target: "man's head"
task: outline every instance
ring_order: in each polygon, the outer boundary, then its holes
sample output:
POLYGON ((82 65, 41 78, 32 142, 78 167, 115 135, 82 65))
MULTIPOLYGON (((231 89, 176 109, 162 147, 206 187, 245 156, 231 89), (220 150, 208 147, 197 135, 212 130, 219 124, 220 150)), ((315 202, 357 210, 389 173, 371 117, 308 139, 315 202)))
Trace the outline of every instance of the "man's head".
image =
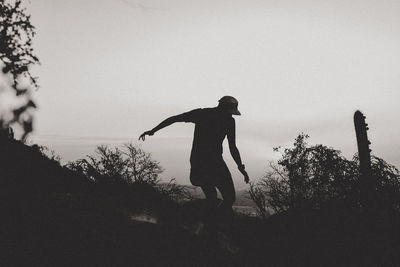
POLYGON ((238 109, 238 103, 237 99, 231 96, 224 96, 217 102, 219 102, 218 107, 233 115, 241 115, 241 114, 238 109))

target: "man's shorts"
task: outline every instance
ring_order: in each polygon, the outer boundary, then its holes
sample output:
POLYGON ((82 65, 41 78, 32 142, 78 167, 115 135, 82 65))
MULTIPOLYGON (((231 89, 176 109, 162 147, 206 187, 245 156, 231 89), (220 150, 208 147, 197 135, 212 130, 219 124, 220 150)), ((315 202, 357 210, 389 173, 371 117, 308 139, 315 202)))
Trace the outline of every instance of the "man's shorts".
POLYGON ((198 162, 191 162, 190 179, 191 183, 196 186, 209 185, 216 185, 232 180, 231 174, 226 164, 222 158, 221 159, 210 161, 211 160, 206 160, 198 162))

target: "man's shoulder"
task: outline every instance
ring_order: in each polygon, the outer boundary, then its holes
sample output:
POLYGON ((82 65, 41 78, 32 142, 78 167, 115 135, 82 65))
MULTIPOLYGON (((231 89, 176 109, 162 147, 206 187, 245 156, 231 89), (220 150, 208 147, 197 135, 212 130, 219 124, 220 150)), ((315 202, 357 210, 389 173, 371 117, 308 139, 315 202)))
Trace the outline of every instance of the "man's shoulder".
POLYGON ((180 120, 186 122, 190 122, 195 123, 199 121, 201 117, 203 117, 204 112, 203 109, 199 108, 197 108, 183 113, 179 115, 180 120))
POLYGON ((199 108, 196 110, 200 110, 204 112, 211 112, 215 111, 215 108, 199 108))
POLYGON ((184 113, 185 114, 192 115, 190 116, 195 116, 203 114, 205 112, 203 108, 196 108, 184 113))
POLYGON ((231 116, 227 116, 227 115, 223 113, 215 107, 210 107, 212 108, 197 108, 192 110, 185 113, 184 114, 192 118, 196 118, 201 119, 199 118, 208 119, 216 118, 216 119, 224 121, 224 123, 235 124, 235 119, 231 116))
POLYGON ((195 114, 202 115, 211 114, 215 112, 215 108, 198 108, 194 109, 188 112, 195 114))

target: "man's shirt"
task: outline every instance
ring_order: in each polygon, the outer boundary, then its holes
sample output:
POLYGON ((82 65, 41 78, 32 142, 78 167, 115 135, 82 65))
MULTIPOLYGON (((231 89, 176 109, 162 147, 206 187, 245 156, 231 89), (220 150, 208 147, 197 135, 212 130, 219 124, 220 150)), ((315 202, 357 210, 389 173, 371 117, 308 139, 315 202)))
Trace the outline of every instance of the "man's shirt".
POLYGON ((197 109, 178 115, 181 121, 195 123, 194 137, 193 140, 191 156, 190 160, 192 164, 200 164, 202 165, 207 162, 212 162, 216 160, 222 159, 223 148, 222 144, 225 137, 230 132, 234 133, 235 129, 235 121, 231 115, 217 108, 205 108, 203 109, 197 109))

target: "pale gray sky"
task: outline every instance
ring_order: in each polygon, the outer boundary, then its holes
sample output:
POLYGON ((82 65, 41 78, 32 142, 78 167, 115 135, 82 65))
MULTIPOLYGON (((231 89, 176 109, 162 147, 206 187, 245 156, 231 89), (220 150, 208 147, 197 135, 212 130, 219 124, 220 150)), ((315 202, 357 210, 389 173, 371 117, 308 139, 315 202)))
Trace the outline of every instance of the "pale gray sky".
MULTIPOLYGON (((140 133, 153 127, 168 116, 196 108, 215 106, 222 95, 234 95, 238 100, 243 116, 237 117, 237 141, 244 162, 253 178, 260 177, 265 170, 267 161, 280 156, 272 152, 272 147, 289 145, 300 131, 311 135, 310 143, 321 143, 339 149, 349 158, 357 151, 352 116, 356 109, 363 111, 370 126, 369 134, 373 153, 400 167, 400 127, 398 123, 400 88, 400 1, 356 0, 336 1, 262 0, 205 0, 201 1, 177 0, 150 0, 146 1, 126 0, 35 0, 27 6, 37 31, 34 46, 43 65, 34 69, 40 80, 41 88, 35 95, 40 108, 37 113, 35 140, 52 148, 67 161, 76 159, 92 152, 95 145, 102 143, 115 144, 136 140, 140 133)), ((179 124, 163 130, 142 143, 142 147, 160 161, 166 171, 164 177, 176 177, 179 182, 188 183, 189 158, 193 125, 179 124)), ((243 188, 243 182, 226 148, 225 158, 231 167, 236 185, 243 188)))

